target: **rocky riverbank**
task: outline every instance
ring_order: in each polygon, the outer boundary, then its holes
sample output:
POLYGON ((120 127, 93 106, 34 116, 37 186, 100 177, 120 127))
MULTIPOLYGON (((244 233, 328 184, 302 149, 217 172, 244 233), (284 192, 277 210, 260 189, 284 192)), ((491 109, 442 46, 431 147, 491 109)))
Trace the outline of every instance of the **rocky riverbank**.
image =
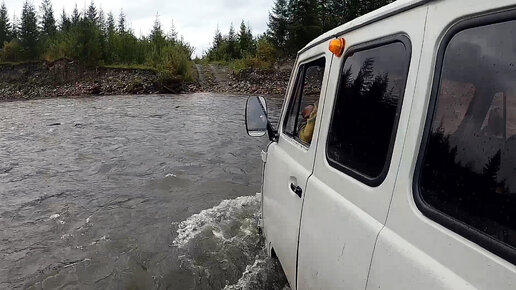
POLYGON ((63 59, 53 62, 40 62, 17 64, 0 64, 0 101, 65 97, 74 97, 98 95, 156 94, 168 94, 202 92, 265 95, 284 95, 290 77, 291 65, 287 64, 279 65, 271 70, 246 69, 238 73, 231 72, 227 67, 210 64, 206 65, 196 65, 197 73, 196 81, 189 83, 185 83, 179 78, 165 78, 155 70, 145 69, 110 68, 106 67, 89 68, 72 61, 63 59))
POLYGON ((196 65, 198 76, 198 84, 195 89, 199 91, 223 93, 250 94, 263 95, 284 95, 287 88, 292 68, 291 62, 276 65, 272 70, 245 69, 236 74, 226 67, 213 64, 196 65))
POLYGON ((0 100, 6 101, 11 100, 62 97, 101 95, 136 94, 179 93, 182 89, 182 83, 180 79, 164 78, 157 72, 153 70, 141 69, 109 68, 105 67, 89 68, 72 61, 63 59, 53 62, 40 62, 17 64, 0 64, 0 100))

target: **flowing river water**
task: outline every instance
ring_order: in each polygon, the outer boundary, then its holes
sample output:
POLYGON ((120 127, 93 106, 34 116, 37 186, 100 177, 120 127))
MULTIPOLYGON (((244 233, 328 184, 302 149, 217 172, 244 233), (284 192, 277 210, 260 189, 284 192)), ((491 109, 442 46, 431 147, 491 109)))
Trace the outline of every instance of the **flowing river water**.
MULTIPOLYGON (((260 214, 260 199, 261 163, 260 152, 267 144, 267 138, 251 138, 246 135, 244 120, 245 97, 207 94, 155 96, 122 96, 39 100, 1 103, 0 111, 0 289, 61 289, 283 289, 287 283, 279 265, 265 255, 257 224, 260 214)), ((271 116, 279 116, 282 98, 268 98, 271 116)))

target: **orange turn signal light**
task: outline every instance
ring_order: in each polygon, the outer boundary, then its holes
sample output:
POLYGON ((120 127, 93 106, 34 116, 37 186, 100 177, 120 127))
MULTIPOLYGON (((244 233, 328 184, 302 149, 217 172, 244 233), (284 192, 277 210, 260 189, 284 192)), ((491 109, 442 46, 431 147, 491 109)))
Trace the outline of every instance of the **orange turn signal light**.
POLYGON ((335 56, 340 57, 341 57, 344 51, 345 45, 345 39, 343 38, 338 38, 330 41, 329 45, 329 49, 335 56))

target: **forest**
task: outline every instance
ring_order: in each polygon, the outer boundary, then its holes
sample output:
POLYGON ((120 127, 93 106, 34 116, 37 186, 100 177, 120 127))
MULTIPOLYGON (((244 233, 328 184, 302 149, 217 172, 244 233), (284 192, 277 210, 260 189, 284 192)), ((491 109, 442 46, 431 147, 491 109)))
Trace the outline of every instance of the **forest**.
POLYGON ((116 19, 111 11, 106 14, 92 2, 84 11, 78 11, 77 4, 70 16, 63 10, 59 17, 56 17, 50 0, 42 0, 39 11, 32 2, 25 1, 19 18, 10 19, 8 10, 4 2, 0 7, 0 44, 3 44, 0 51, 0 61, 13 63, 44 60, 51 61, 64 58, 78 61, 89 66, 122 66, 150 68, 180 76, 186 79, 191 78, 191 56, 194 49, 180 37, 173 26, 166 33, 162 27, 160 20, 157 16, 150 34, 146 36, 137 37, 132 29, 127 28, 126 16, 122 9, 116 19))
MULTIPOLYGON (((20 16, 9 18, 10 13, 4 2, 0 7, 0 62, 14 63, 32 61, 52 61, 65 58, 78 61, 89 66, 121 66, 150 68, 191 79, 193 47, 179 36, 173 25, 168 29, 164 29, 157 15, 150 35, 136 36, 133 30, 127 27, 127 18, 122 9, 116 17, 112 12, 106 13, 92 2, 81 11, 76 7, 69 16, 64 10, 57 16, 50 0, 42 0, 38 8, 30 1, 25 0, 20 16)), ((236 63, 241 67, 269 68, 280 59, 292 58, 298 50, 320 34, 357 17, 391 2, 390 0, 276 0, 269 14, 267 31, 260 35, 254 35, 251 28, 243 19, 237 32, 232 24, 227 34, 222 34, 218 27, 215 32, 211 47, 203 53, 202 60, 210 62, 236 63)))
POLYGON ((393 0, 276 0, 269 14, 268 29, 264 34, 253 37, 250 27, 243 21, 237 34, 232 24, 227 35, 222 35, 218 27, 215 33, 211 47, 206 53, 204 57, 211 61, 227 61, 242 60, 244 66, 269 66, 279 59, 293 58, 298 51, 312 40, 321 34, 362 15, 393 2, 393 0))

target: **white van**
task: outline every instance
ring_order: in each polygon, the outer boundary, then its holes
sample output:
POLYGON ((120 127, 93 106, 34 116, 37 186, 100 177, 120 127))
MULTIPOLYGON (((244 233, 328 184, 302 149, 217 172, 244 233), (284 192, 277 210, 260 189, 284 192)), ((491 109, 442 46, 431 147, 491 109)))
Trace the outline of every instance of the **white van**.
POLYGON ((265 163, 263 179, 263 230, 271 255, 277 256, 293 289, 516 289, 516 0, 400 0, 341 26, 317 38, 299 52, 277 129, 267 119, 265 99, 255 97, 249 98, 246 113, 248 133, 254 137, 268 133, 272 142, 262 156, 265 163))

